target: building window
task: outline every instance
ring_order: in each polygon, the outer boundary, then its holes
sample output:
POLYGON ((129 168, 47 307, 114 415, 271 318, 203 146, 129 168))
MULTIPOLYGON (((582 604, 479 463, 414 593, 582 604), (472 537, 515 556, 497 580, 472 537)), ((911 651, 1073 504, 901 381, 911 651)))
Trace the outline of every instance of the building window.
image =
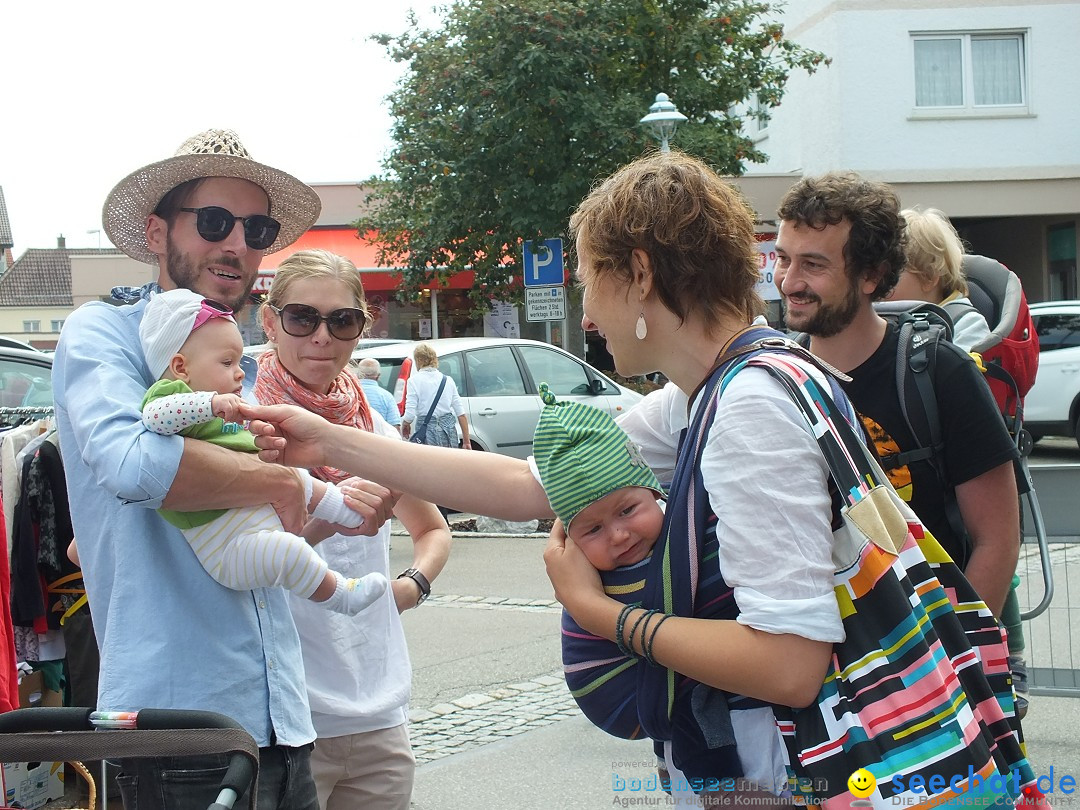
POLYGON ((51 322, 51 331, 55 333, 59 333, 61 331, 64 324, 64 319, 52 319, 51 322))
POLYGON ((34 332, 35 333, 41 331, 41 320, 23 320, 23 332, 28 333, 34 332))
POLYGON ((981 32, 974 33, 913 34, 915 87, 915 107, 921 111, 951 110, 985 113, 1024 111, 1026 104, 1025 34, 1017 32, 981 32))

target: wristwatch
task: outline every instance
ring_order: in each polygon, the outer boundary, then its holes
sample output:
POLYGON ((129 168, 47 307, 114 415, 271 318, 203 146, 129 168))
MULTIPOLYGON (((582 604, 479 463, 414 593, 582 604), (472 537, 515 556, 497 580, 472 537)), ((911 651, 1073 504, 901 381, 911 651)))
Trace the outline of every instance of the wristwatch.
POLYGON ((430 596, 431 590, 430 582, 422 572, 415 568, 408 568, 396 577, 399 579, 407 577, 413 580, 419 587, 421 592, 416 604, 417 606, 421 604, 430 596))

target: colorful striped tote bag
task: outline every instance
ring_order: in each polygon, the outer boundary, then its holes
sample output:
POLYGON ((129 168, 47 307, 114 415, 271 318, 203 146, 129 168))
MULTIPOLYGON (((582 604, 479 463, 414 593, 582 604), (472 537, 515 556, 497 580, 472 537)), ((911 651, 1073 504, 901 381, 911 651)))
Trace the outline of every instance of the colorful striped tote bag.
POLYGON ((860 806, 887 808, 930 802, 929 806, 1029 803, 1037 796, 1033 773, 1023 752, 1019 722, 1015 716, 1004 631, 956 565, 891 486, 880 467, 828 394, 787 353, 771 351, 749 355, 724 375, 727 381, 745 365, 764 368, 783 384, 809 423, 831 471, 842 521, 834 533, 835 588, 847 639, 835 645, 830 668, 815 704, 805 709, 775 708, 797 800, 833 808, 860 806), (862 768, 874 778, 855 783, 858 796, 850 792, 849 779, 862 768))

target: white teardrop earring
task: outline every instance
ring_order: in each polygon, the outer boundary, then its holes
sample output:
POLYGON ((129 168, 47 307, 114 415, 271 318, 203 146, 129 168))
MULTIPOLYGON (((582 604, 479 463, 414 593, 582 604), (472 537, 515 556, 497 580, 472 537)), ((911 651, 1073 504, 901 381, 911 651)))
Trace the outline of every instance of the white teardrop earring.
POLYGON ((635 335, 638 340, 644 340, 647 336, 648 330, 643 311, 639 315, 639 317, 636 322, 635 331, 635 335))

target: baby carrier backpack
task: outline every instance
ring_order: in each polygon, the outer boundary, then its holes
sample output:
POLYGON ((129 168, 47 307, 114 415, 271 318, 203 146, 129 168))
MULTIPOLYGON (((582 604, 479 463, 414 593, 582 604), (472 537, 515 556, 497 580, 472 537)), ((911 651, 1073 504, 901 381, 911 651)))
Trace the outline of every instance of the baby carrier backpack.
POLYGON ((990 328, 991 335, 979 344, 971 347, 971 352, 981 357, 980 367, 984 370, 992 392, 1008 423, 1012 417, 1022 421, 1022 399, 1034 384, 1039 360, 1039 342, 1020 280, 1013 272, 995 260, 981 255, 964 255, 963 270, 968 282, 970 303, 949 302, 943 306, 954 322, 967 311, 975 310, 982 314, 990 328))

